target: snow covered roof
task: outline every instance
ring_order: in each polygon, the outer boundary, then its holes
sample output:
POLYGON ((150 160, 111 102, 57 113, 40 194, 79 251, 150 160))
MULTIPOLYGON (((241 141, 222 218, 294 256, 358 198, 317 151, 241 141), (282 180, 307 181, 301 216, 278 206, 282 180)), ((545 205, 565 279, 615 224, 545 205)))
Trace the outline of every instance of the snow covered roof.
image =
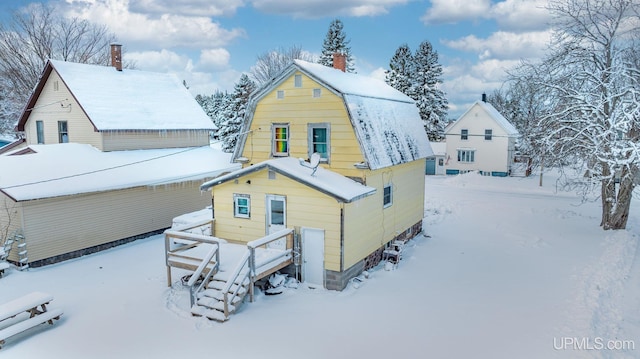
POLYGON ((459 121, 463 118, 476 106, 478 106, 485 110, 496 123, 506 132, 508 136, 519 136, 518 130, 496 109, 490 103, 478 100, 474 103, 468 110, 455 121, 447 126, 444 132, 447 132, 459 121))
MULTIPOLYGON (((349 114, 351 122, 369 168, 374 170, 404 163, 427 157, 433 154, 415 102, 409 97, 380 80, 346 72, 322 65, 295 59, 292 64, 270 83, 258 90, 252 99, 254 103, 258 101, 272 89, 296 71, 301 71, 336 94, 342 97, 349 114)), ((244 135, 236 152, 236 157, 241 153, 246 135, 244 135)), ((253 118, 251 113, 245 128, 249 127, 253 118)))
POLYGON ((22 201, 78 194, 122 189, 143 186, 161 185, 193 180, 202 180, 213 177, 225 172, 236 170, 240 165, 230 163, 230 155, 207 146, 201 147, 143 150, 103 152, 87 144, 65 143, 66 144, 34 145, 28 147, 35 153, 20 155, 7 154, 0 156, 0 191, 17 201, 22 201))
POLYGON ((42 79, 35 89, 19 122, 18 127, 23 129, 30 112, 26 109, 32 108, 37 100, 51 71, 55 70, 94 126, 98 131, 119 130, 185 130, 216 129, 212 122, 185 87, 175 75, 127 69, 118 72, 114 67, 74 63, 54 60, 50 60, 45 67, 42 79))
POLYGON ((430 142, 430 145, 433 151, 434 155, 439 155, 443 156, 446 155, 446 142, 430 142))
POLYGON ((351 202, 363 197, 373 194, 376 190, 375 188, 366 186, 359 183, 337 173, 323 168, 319 166, 316 172, 312 176, 312 169, 301 165, 299 159, 288 157, 267 160, 255 165, 244 168, 216 178, 201 185, 200 190, 208 190, 215 186, 257 171, 267 168, 333 197, 343 202, 351 202))

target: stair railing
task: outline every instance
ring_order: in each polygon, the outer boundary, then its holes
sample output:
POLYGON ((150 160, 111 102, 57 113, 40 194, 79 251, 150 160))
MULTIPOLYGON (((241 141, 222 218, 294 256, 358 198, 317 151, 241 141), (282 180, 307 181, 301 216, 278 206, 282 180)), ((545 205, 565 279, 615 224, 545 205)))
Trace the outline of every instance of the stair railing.
POLYGON ((216 243, 203 259, 198 267, 191 276, 187 284, 190 290, 190 298, 191 308, 195 304, 197 300, 196 296, 202 289, 210 280, 214 274, 218 272, 220 263, 219 250, 219 244, 216 243), (215 264, 211 267, 207 273, 203 278, 199 286, 196 289, 195 285, 205 269, 208 268, 207 267, 215 255, 215 264))
MULTIPOLYGON (((237 296, 242 287, 242 285, 247 278, 250 278, 251 271, 249 262, 250 256, 250 251, 246 251, 233 272, 227 281, 222 291, 224 298, 224 312, 225 318, 228 318, 230 313, 229 306, 237 296), (235 283, 237 285, 235 289, 232 293, 231 289, 235 283)), ((251 281, 250 288, 253 288, 253 283, 251 281)))

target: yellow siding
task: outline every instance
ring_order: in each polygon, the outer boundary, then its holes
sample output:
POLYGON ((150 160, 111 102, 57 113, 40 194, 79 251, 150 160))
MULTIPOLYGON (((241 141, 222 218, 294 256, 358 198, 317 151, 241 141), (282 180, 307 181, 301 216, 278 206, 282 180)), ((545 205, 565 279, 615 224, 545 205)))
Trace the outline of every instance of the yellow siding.
POLYGON ((104 151, 114 151, 121 150, 142 149, 169 148, 209 146, 209 130, 168 130, 166 131, 107 131, 103 132, 104 151))
POLYGON ((211 198, 198 190, 200 182, 188 182, 181 184, 152 187, 139 187, 130 189, 23 202, 24 214, 24 229, 27 242, 29 262, 41 260, 66 253, 165 228, 170 227, 173 218, 179 215, 204 208, 211 203, 211 198))
MULTIPOLYGON (((0 193, 0 246, 2 246, 7 237, 12 235, 15 231, 20 229, 22 225, 22 207, 20 203, 17 203, 2 193, 0 193)), ((13 260, 17 259, 16 251, 11 251, 9 259, 13 260)))
POLYGON ((419 160, 397 166, 370 172, 367 176, 367 185, 377 189, 376 194, 365 198, 359 201, 345 205, 344 268, 349 268, 421 220, 424 216, 424 176, 425 160, 419 160), (388 183, 392 183, 392 205, 383 209, 383 186, 388 183))
POLYGON ((246 242, 260 238, 266 234, 266 194, 282 195, 286 197, 286 224, 288 228, 301 227, 321 228, 325 230, 325 269, 336 271, 340 271, 340 204, 333 198, 310 188, 298 182, 276 173, 274 179, 268 179, 268 170, 264 169, 237 179, 238 184, 232 181, 221 184, 212 188, 214 201, 215 233, 217 237, 233 241, 246 242), (233 199, 233 194, 240 194, 249 195, 251 200, 250 219, 234 218, 233 199), (251 183, 247 184, 248 179, 251 183))
POLYGON ((67 121, 68 125, 69 142, 84 143, 92 145, 98 149, 102 149, 102 142, 100 134, 94 130, 93 126, 56 72, 52 71, 25 124, 25 129, 27 144, 30 145, 37 144, 37 140, 36 121, 43 121, 44 129, 44 136, 45 144, 54 144, 59 143, 58 128, 58 121, 67 121))
POLYGON ((364 158, 361 151, 342 99, 310 78, 298 72, 302 77, 302 87, 298 88, 294 87, 294 74, 260 100, 256 107, 249 134, 241 156, 249 159, 251 164, 255 164, 271 158, 271 124, 276 123, 288 123, 290 127, 290 156, 298 158, 308 158, 308 123, 328 123, 330 127, 330 163, 322 166, 347 176, 362 177, 362 171, 354 168, 354 163, 363 162, 364 158), (321 88, 321 96, 317 98, 312 97, 313 88, 321 88), (284 99, 277 99, 277 91, 284 91, 284 99))

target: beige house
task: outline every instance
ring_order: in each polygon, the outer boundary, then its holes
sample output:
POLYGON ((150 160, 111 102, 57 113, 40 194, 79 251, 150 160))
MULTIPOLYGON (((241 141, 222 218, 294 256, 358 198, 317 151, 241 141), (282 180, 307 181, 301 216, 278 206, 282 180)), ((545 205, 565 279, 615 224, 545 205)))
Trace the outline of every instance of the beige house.
POLYGON ((341 291, 351 279, 380 261, 382 250, 394 240, 411 238, 421 231, 424 212, 424 184, 425 158, 432 154, 417 108, 411 99, 380 81, 316 64, 296 60, 276 77, 253 94, 243 129, 233 159, 243 165, 241 169, 204 183, 200 188, 213 192, 214 236, 230 241, 245 243, 286 228, 293 229, 299 238, 300 268, 303 282, 341 291))
POLYGON ((120 46, 115 44, 112 48, 113 67, 49 61, 20 118, 18 129, 26 133, 23 142, 12 145, 0 156, 0 166, 3 170, 0 183, 0 242, 8 236, 19 235, 25 237, 27 256, 14 247, 8 259, 38 266, 78 256, 132 240, 146 234, 171 227, 172 217, 207 206, 212 200, 197 189, 202 182, 240 167, 230 163, 228 154, 212 149, 209 144, 209 133, 215 127, 185 87, 172 75, 124 69, 120 67, 120 46))

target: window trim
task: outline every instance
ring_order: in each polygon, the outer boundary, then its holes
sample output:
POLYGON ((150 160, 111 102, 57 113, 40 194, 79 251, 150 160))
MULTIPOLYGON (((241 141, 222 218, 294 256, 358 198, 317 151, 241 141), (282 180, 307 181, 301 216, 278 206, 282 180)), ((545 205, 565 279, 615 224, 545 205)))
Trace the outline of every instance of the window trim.
POLYGON ((290 127, 288 123, 273 123, 271 131, 272 153, 272 157, 288 157, 290 150, 290 137, 291 139, 290 131, 290 127), (286 137, 283 141, 276 138, 276 133, 278 128, 284 128, 286 137), (278 147, 277 142, 282 142, 286 143, 286 152, 281 152, 277 151, 278 147))
POLYGON ((383 208, 387 208, 393 205, 393 187, 392 183, 389 183, 385 185, 384 184, 382 193, 383 199, 383 208), (387 193, 388 190, 388 195, 387 193))
POLYGON ((461 129, 460 135, 460 139, 463 140, 468 140, 469 134, 469 130, 467 129, 461 129))
POLYGON ((485 129, 484 140, 487 141, 491 141, 493 136, 492 129, 485 129))
POLYGON ((330 139, 331 129, 330 123, 325 122, 323 123, 310 123, 307 125, 308 145, 308 155, 310 159, 314 151, 314 146, 315 142, 313 140, 313 129, 326 129, 326 157, 321 156, 321 163, 330 163, 331 143, 330 139))
POLYGON ((45 143, 44 122, 41 120, 37 120, 36 123, 36 131, 37 143, 40 144, 45 144, 45 143))
POLYGON ((69 136, 68 121, 58 121, 58 137, 59 143, 68 143, 69 141, 69 136), (63 141, 64 137, 62 136, 66 135, 66 141, 63 141), (62 127, 64 124, 64 132, 62 128, 62 127))
POLYGON ((234 206, 233 204, 234 210, 234 218, 242 218, 247 219, 251 218, 251 200, 250 195, 246 194, 239 194, 233 193, 234 206), (239 202, 239 200, 246 200, 246 204, 242 206, 239 202), (241 213, 239 208, 243 208, 246 207, 246 213, 241 213))

